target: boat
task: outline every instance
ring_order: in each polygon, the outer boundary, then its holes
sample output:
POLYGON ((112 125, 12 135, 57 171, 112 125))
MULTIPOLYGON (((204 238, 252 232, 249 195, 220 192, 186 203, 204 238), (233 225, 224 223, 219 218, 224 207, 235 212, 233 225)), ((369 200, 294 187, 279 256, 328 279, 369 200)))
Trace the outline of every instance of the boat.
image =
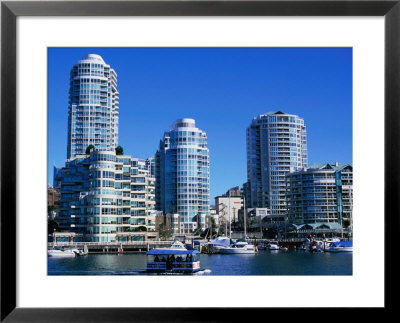
POLYGON ((175 240, 171 245, 170 247, 162 248, 157 248, 157 250, 187 250, 187 249, 183 243, 177 240, 175 240))
POLYGON ((319 246, 321 247, 324 252, 328 251, 332 243, 336 242, 340 242, 340 239, 338 238, 327 238, 321 241, 318 241, 319 246))
POLYGON ((279 249, 280 250, 284 251, 288 251, 289 249, 289 248, 284 246, 280 246, 279 249))
POLYGON ((271 241, 267 244, 267 248, 270 250, 280 250, 280 247, 277 241, 271 241))
POLYGON ((298 247, 298 250, 302 250, 305 251, 309 250, 310 241, 308 239, 304 239, 303 243, 298 247))
POLYGON ((231 239, 228 237, 217 237, 217 238, 207 243, 202 246, 201 251, 204 253, 213 254, 220 253, 220 249, 222 248, 231 246, 231 239))
POLYGON ((323 252, 323 247, 322 242, 317 240, 314 240, 310 242, 308 246, 310 252, 323 252))
POLYGON ((328 250, 330 252, 352 252, 353 250, 353 242, 351 241, 340 241, 336 242, 332 242, 328 250))
POLYGON ((219 253, 224 254, 254 254, 258 251, 256 246, 249 244, 245 241, 239 241, 232 245, 233 246, 222 247, 219 249, 219 253))
POLYGON ((48 250, 48 257, 67 257, 71 258, 76 256, 76 253, 77 249, 75 248, 71 248, 57 247, 58 246, 54 247, 52 248, 54 249, 48 250))
POLYGON ((200 271, 200 263, 199 256, 200 252, 197 250, 188 250, 180 241, 174 241, 169 248, 156 248, 152 249, 146 253, 147 257, 147 263, 146 272, 151 273, 194 273, 200 271))
POLYGON ((298 250, 302 250, 312 252, 320 252, 327 251, 328 245, 329 247, 329 242, 321 240, 315 240, 309 241, 311 240, 306 239, 303 244, 299 246, 298 250))
POLYGON ((74 251, 77 256, 84 256, 88 255, 88 249, 86 244, 85 243, 83 250, 76 250, 78 251, 74 250, 74 251))
POLYGON ((260 250, 266 250, 267 248, 267 243, 264 241, 260 241, 260 242, 257 247, 259 251, 260 250))
MULTIPOLYGON (((248 243, 246 240, 247 236, 246 231, 246 213, 247 215, 245 199, 244 197, 243 204, 245 208, 244 211, 244 231, 243 238, 234 242, 233 244, 230 244, 231 240, 230 238, 224 238, 227 245, 223 246, 218 246, 217 249, 218 250, 220 254, 254 254, 259 251, 258 250, 256 246, 248 243)), ((230 203, 230 198, 229 201, 230 203)))

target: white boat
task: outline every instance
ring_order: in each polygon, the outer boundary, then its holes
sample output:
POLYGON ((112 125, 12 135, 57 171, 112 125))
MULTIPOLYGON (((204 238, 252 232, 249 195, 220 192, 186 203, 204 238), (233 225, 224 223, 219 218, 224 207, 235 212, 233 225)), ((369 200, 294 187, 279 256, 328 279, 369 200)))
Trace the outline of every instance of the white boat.
POLYGON ((280 247, 277 241, 271 241, 267 244, 267 248, 270 250, 280 250, 280 247))
POLYGON ((338 238, 327 238, 321 241, 318 241, 318 244, 323 251, 328 251, 332 243, 336 242, 340 242, 340 239, 338 238))
POLYGON ((219 253, 224 254, 255 254, 257 251, 257 247, 244 241, 241 241, 236 243, 231 246, 226 247, 222 247, 219 249, 219 253))
POLYGON ((85 243, 84 248, 83 250, 74 250, 75 254, 78 256, 84 256, 88 255, 88 249, 86 244, 85 243))
POLYGON ((203 245, 202 250, 200 250, 204 253, 213 254, 220 253, 220 249, 225 247, 229 247, 231 244, 231 239, 227 237, 217 237, 217 238, 203 245))
POLYGON ((330 252, 337 252, 335 253, 342 252, 353 252, 353 245, 352 241, 340 241, 338 242, 333 242, 330 246, 328 250, 330 252))
POLYGON ((187 250, 187 249, 182 242, 175 240, 171 245, 170 247, 157 248, 157 250, 187 250))
POLYGON ((67 249, 60 247, 53 247, 53 249, 49 250, 48 251, 48 257, 69 257, 71 258, 76 256, 76 251, 78 251, 77 249, 73 249, 67 248, 67 249))

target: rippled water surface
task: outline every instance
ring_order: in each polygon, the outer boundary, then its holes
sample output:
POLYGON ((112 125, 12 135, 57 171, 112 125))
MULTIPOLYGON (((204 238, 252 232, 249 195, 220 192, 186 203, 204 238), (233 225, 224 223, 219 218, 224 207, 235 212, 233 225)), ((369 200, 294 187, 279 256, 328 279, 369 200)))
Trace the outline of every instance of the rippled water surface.
MULTIPOLYGON (((202 274, 211 275, 352 275, 352 253, 311 253, 300 251, 261 251, 255 255, 212 255, 200 254, 202 274)), ((142 272, 146 269, 146 254, 91 254, 83 257, 67 258, 48 258, 48 275, 131 275, 146 274, 142 272)))

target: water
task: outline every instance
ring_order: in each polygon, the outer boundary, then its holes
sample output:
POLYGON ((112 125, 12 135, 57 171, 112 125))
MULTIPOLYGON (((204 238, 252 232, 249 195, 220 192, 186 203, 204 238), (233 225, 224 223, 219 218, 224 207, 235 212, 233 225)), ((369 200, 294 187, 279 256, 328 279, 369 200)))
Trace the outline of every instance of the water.
MULTIPOLYGON (((200 258, 202 274, 211 275, 352 275, 352 253, 312 253, 301 251, 261 251, 257 254, 253 255, 213 255, 201 254, 200 258)), ((135 275, 144 274, 142 271, 146 269, 146 254, 131 254, 90 254, 84 257, 66 258, 48 258, 48 275, 135 275)))

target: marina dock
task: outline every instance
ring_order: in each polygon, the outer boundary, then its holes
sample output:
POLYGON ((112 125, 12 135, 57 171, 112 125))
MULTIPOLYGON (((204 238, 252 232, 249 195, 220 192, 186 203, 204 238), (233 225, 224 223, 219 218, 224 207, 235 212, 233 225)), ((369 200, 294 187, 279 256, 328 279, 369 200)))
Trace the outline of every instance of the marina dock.
POLYGON ((122 247, 122 252, 145 252, 153 248, 168 247, 171 245, 171 241, 131 241, 127 242, 77 242, 48 242, 48 251, 54 247, 75 247, 79 249, 83 249, 86 244, 89 253, 118 253, 120 248, 122 247))
MULTIPOLYGON (((48 250, 49 250, 56 246, 61 247, 75 247, 82 250, 86 244, 89 253, 118 253, 122 246, 122 253, 137 252, 146 252, 154 248, 167 247, 171 245, 172 241, 137 241, 115 242, 69 242, 48 242, 48 250)), ((290 239, 281 239, 275 240, 280 245, 289 247, 290 250, 298 247, 303 244, 305 238, 292 238, 290 239)), ((247 239, 248 242, 257 246, 263 243, 268 243, 273 239, 247 239)), ((208 242, 207 240, 197 240, 200 244, 200 249, 201 251, 201 246, 208 242)), ((186 245, 192 245, 192 240, 186 240, 186 245)))

